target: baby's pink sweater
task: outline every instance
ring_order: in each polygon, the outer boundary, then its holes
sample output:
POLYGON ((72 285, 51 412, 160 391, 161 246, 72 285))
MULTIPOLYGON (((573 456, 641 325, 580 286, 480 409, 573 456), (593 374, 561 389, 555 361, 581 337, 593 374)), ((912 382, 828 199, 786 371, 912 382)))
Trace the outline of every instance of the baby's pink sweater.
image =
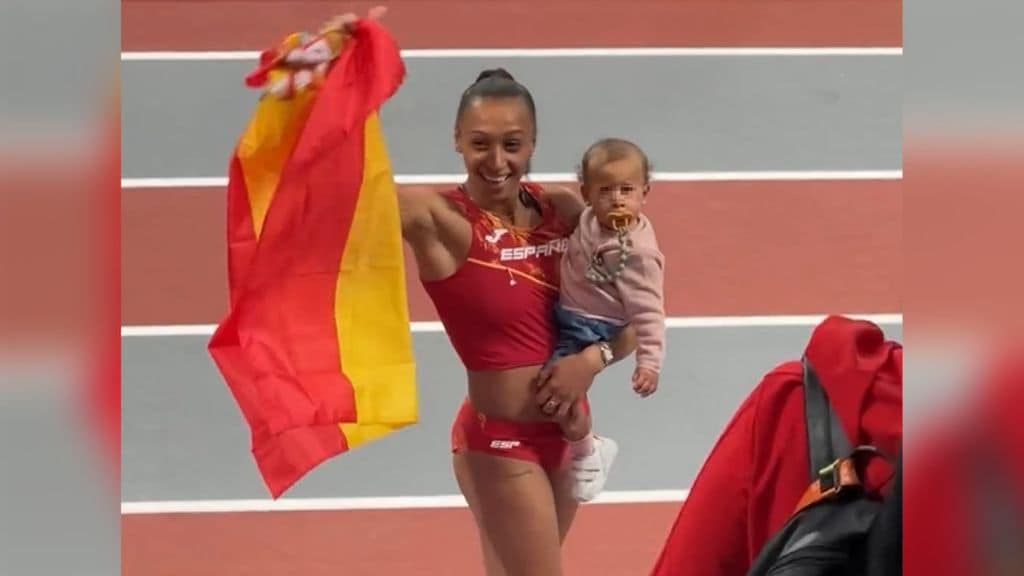
POLYGON ((600 226, 590 207, 582 212, 576 231, 571 236, 561 264, 561 304, 566 309, 586 316, 622 323, 631 323, 635 328, 637 337, 636 366, 660 371, 665 349, 665 316, 663 298, 664 258, 659 249, 654 231, 648 219, 642 214, 629 235, 632 244, 625 268, 613 282, 597 284, 585 277, 593 255, 598 254, 603 258, 603 269, 613 271, 619 261, 620 248, 617 234, 600 226))

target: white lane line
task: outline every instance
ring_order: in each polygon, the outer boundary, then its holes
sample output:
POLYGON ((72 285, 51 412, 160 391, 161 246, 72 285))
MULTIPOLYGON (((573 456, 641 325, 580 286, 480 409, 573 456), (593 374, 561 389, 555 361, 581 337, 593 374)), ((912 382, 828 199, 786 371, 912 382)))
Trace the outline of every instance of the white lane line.
MULTIPOLYGON (((700 317, 670 317, 666 319, 666 328, 739 328, 800 326, 811 327, 820 323, 827 315, 812 315, 724 316, 700 317)), ((216 324, 193 324, 191 325, 130 325, 121 327, 121 337, 210 336, 215 332, 216 324)), ((847 317, 867 320, 879 325, 902 325, 903 321, 902 314, 893 313, 889 314, 841 314, 847 317)), ((444 332, 444 327, 440 321, 410 322, 411 332, 421 333, 444 332)))
MULTIPOLYGON (((454 508, 463 508, 467 506, 463 495, 440 495, 436 496, 388 497, 320 498, 284 498, 276 500, 264 499, 144 501, 121 502, 121 513, 126 515, 145 514, 184 514, 258 512, 383 510, 454 508)), ((682 502, 690 490, 641 490, 637 491, 611 491, 603 493, 589 504, 615 504, 670 503, 682 502)))
MULTIPOLYGON (((591 48, 510 48, 488 49, 475 48, 453 49, 407 49, 401 51, 402 57, 408 59, 428 58, 435 59, 533 58, 597 58, 620 57, 763 57, 850 56, 902 56, 903 47, 631 47, 627 48, 595 47, 591 48)), ((252 50, 232 51, 129 51, 121 52, 122 62, 239 61, 256 61, 260 52, 252 50)))
MULTIPOLYGON (((721 171, 699 172, 654 172, 651 177, 656 181, 673 182, 696 181, 809 181, 836 180, 898 180, 903 178, 902 170, 849 170, 847 171, 721 171)), ((121 178, 122 189, 151 188, 172 188, 225 187, 228 181, 226 177, 186 177, 182 178, 121 178)), ((393 176, 395 183, 402 185, 418 185, 451 184, 462 182, 465 178, 464 174, 401 174, 393 176)), ((530 175, 529 181, 544 182, 574 182, 577 176, 572 173, 535 173, 530 175)))

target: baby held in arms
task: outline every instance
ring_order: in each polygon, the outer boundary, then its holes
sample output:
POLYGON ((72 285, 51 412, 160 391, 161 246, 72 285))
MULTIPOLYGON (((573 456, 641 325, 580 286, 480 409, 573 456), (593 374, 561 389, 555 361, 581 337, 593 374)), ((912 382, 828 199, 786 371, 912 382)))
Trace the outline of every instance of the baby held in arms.
MULTIPOLYGON (((579 172, 580 188, 587 205, 569 242, 561 263, 561 294, 555 313, 560 336, 551 361, 596 343, 608 342, 627 324, 633 324, 637 336, 636 364, 632 377, 633 390, 645 398, 656 391, 665 350, 665 316, 663 298, 664 262, 652 225, 642 211, 650 186, 649 159, 639 146, 625 139, 609 138, 594 143, 584 154, 579 172)), ((567 438, 572 441, 572 452, 578 480, 585 469, 595 470, 595 477, 588 490, 586 483, 577 482, 579 500, 589 500, 601 490, 617 448, 611 439, 591 433, 589 410, 584 400, 575 405, 564 427, 567 438), (585 463, 598 458, 605 462, 585 463)))

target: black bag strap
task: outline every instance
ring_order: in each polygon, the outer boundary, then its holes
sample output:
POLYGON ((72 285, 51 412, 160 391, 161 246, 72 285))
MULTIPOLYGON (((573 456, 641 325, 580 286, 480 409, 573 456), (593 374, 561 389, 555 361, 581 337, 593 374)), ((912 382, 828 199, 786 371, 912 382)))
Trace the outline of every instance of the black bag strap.
POLYGON ((809 452, 810 478, 813 483, 822 477, 822 471, 829 467, 839 458, 846 458, 852 454, 851 445, 839 419, 828 401, 827 394, 810 362, 805 355, 802 359, 806 428, 809 452))

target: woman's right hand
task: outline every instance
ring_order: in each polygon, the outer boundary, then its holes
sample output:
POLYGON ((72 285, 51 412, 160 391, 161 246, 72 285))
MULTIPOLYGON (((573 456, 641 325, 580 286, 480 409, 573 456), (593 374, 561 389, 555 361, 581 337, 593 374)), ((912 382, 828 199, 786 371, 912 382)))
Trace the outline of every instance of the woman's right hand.
POLYGON ((538 391, 536 399, 541 411, 556 418, 563 419, 567 417, 573 404, 587 393, 595 377, 604 367, 597 346, 589 346, 579 352, 562 357, 540 372, 537 378, 538 391))

